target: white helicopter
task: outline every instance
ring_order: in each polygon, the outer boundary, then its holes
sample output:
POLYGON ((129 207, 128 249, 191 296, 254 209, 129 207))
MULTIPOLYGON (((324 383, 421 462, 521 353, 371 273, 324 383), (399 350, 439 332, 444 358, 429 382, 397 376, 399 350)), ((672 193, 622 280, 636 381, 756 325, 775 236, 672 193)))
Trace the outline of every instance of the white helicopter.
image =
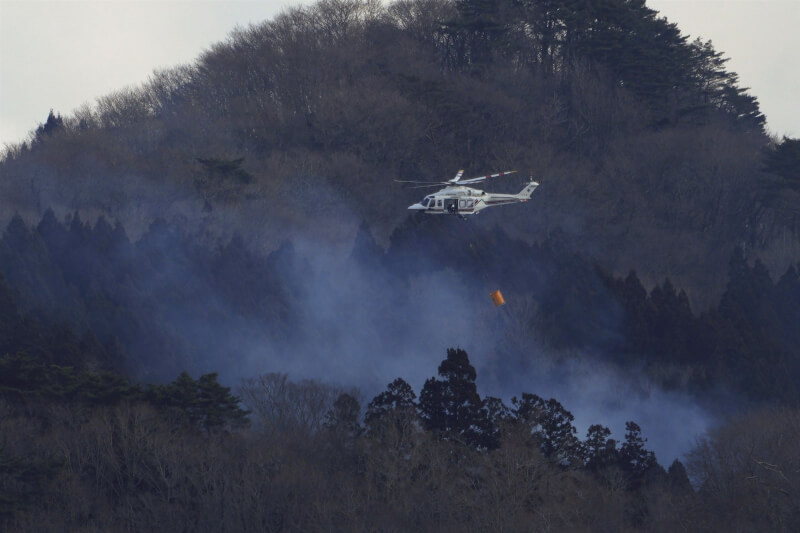
POLYGON ((539 184, 532 180, 517 194, 511 194, 491 193, 466 186, 492 178, 508 175, 517 172, 513 170, 480 177, 461 180, 464 170, 460 170, 453 179, 443 182, 425 182, 394 180, 399 183, 415 184, 412 188, 417 188, 446 185, 446 187, 435 193, 427 196, 421 201, 408 207, 411 211, 419 211, 429 214, 452 214, 457 215, 464 219, 469 215, 473 215, 488 207, 503 205, 528 201, 532 193, 539 184))

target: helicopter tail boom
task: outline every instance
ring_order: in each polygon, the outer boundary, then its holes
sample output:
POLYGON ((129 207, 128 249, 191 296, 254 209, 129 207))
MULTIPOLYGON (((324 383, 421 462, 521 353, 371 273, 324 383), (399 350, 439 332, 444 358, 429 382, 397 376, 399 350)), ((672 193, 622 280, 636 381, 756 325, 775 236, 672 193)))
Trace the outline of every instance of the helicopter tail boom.
POLYGON ((539 183, 534 181, 530 181, 520 193, 515 196, 522 200, 526 200, 530 199, 531 195, 535 189, 539 186, 539 183))

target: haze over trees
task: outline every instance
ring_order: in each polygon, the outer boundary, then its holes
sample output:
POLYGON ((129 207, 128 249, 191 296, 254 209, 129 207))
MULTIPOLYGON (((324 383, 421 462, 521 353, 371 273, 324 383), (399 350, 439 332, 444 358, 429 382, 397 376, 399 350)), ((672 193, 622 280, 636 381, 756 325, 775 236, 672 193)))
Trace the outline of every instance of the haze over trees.
MULTIPOLYGON (((327 0, 233 32, 225 42, 213 44, 192 64, 161 70, 140 86, 119 90, 67 117, 53 109, 27 140, 4 150, 0 163, 0 525, 18 530, 441 530, 699 531, 731 529, 790 531, 800 529, 797 512, 800 355, 800 245, 798 220, 800 139, 770 139, 756 97, 743 88, 710 41, 689 39, 640 0, 598 2, 486 0, 327 0), (653 391, 674 395, 726 419, 700 440, 683 462, 655 456, 644 430, 659 421, 626 419, 624 434, 592 419, 579 433, 569 398, 542 398, 525 380, 570 380, 574 367, 594 362, 653 391), (531 203, 484 213, 466 223, 448 217, 410 218, 404 207, 420 198, 391 179, 447 179, 464 167, 469 174, 518 168, 521 178, 492 187, 516 191, 529 172, 541 183, 531 203), (501 287, 509 304, 497 311, 484 295, 501 287)), ((682 420, 671 433, 688 434, 682 420)))

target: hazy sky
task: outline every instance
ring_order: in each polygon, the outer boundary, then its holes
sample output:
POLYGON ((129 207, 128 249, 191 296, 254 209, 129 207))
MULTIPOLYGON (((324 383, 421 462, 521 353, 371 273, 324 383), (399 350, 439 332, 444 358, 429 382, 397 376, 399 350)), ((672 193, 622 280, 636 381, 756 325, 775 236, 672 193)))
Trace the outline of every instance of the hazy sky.
MULTIPOLYGON (((78 107, 114 90, 146 81, 153 69, 191 62, 211 44, 225 39, 231 29, 271 18, 286 7, 301 4, 296 0, 251 1, 247 0, 0 0, 0 146, 21 141, 46 118, 50 108, 63 115, 71 114, 78 107)), ((648 5, 678 24, 683 33, 712 40, 716 48, 731 58, 728 68, 739 73, 741 85, 748 87, 758 98, 767 117, 769 131, 781 135, 800 136, 800 42, 800 0, 648 0, 648 5)))

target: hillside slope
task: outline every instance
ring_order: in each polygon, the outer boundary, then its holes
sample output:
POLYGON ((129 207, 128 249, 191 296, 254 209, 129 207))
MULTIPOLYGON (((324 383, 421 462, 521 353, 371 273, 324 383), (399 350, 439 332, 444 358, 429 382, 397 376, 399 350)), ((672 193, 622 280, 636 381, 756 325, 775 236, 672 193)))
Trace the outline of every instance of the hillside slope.
POLYGON ((722 54, 700 40, 689 44, 676 27, 639 2, 619 1, 600 7, 536 9, 510 2, 428 0, 395 2, 387 6, 354 0, 334 0, 287 12, 260 25, 234 31, 226 42, 215 44, 192 65, 156 72, 145 84, 99 98, 96 105, 67 118, 52 114, 28 142, 8 150, 0 165, 0 201, 7 217, 16 212, 34 224, 49 207, 60 216, 78 210, 90 221, 100 214, 121 222, 136 237, 158 216, 179 221, 196 234, 223 241, 236 232, 265 253, 293 236, 313 237, 347 248, 362 220, 383 246, 418 194, 394 185, 393 178, 442 180, 464 167, 469 175, 513 168, 521 171, 519 180, 495 186, 512 191, 531 173, 542 183, 533 205, 488 213, 474 222, 487 228, 496 225, 527 242, 539 242, 554 231, 563 231, 571 245, 620 275, 633 267, 650 287, 667 275, 686 288, 692 301, 701 308, 714 304, 724 287, 721 277, 733 246, 761 247, 766 264, 777 276, 800 256, 795 223, 777 216, 761 194, 763 150, 769 145, 756 99, 737 86, 736 75, 725 70, 722 54))

